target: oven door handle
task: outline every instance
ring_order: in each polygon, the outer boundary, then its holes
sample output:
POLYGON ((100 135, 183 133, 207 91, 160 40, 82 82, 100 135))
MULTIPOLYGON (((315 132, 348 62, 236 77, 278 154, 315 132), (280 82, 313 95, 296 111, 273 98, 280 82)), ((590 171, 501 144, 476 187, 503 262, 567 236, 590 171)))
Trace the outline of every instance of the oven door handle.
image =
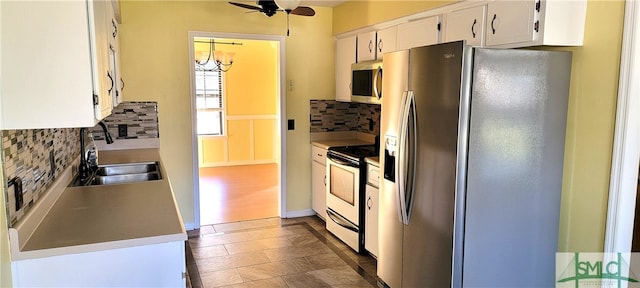
POLYGON ((334 156, 330 154, 327 154, 327 158, 336 163, 340 165, 352 167, 359 168, 359 165, 356 163, 351 162, 343 160, 334 156))
POLYGON ((335 212, 328 208, 326 211, 328 216, 332 221, 338 225, 354 232, 358 232, 358 227, 351 223, 351 222, 335 212))

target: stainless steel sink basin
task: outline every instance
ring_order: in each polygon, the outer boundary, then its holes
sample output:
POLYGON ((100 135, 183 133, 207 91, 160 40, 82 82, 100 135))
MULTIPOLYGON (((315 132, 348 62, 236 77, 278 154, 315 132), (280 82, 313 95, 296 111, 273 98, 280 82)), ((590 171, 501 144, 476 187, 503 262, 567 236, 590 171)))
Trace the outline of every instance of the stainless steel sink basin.
POLYGON ((156 180, 160 180, 160 173, 152 172, 150 173, 143 173, 127 174, 104 176, 97 175, 86 185, 101 185, 114 184, 136 182, 156 180))
POLYGON ((158 164, 155 162, 146 162, 144 163, 133 163, 121 164, 99 165, 95 175, 102 176, 109 176, 115 175, 134 174, 141 173, 158 172, 158 164))
POLYGON ((155 162, 142 162, 140 163, 129 163, 117 164, 99 165, 92 177, 82 183, 77 179, 69 186, 85 186, 102 185, 117 184, 150 181, 158 180, 162 179, 159 168, 159 163, 155 162))

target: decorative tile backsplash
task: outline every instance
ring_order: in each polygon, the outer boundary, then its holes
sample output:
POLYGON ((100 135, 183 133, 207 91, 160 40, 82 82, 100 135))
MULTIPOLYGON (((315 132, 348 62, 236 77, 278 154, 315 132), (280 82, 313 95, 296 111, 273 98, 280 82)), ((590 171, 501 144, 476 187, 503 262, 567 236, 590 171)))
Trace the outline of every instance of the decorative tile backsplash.
POLYGON ((310 132, 355 131, 378 135, 380 130, 380 105, 357 103, 340 102, 333 100, 310 100, 310 132))
MULTIPOLYGON (((157 102, 123 102, 114 108, 111 115, 107 117, 102 121, 107 127, 113 139, 136 139, 159 138, 159 133, 157 107, 157 102), (126 136, 120 136, 119 131, 119 126, 126 130, 126 136)), ((104 136, 101 128, 97 126, 91 129, 95 140, 103 140, 104 136)))
POLYGON ((79 156, 79 129, 75 128, 66 129, 43 129, 21 130, 2 130, 2 157, 5 179, 3 184, 7 195, 5 195, 7 212, 10 226, 14 225, 48 189, 59 174, 71 164, 73 160, 79 156), (8 182, 16 177, 22 181, 23 197, 23 207, 16 212, 15 184, 7 188, 8 182))
MULTIPOLYGON (((5 178, 3 182, 6 193, 5 197, 8 217, 11 226, 21 219, 25 214, 44 194, 53 183, 56 177, 66 169, 80 154, 79 128, 69 128, 65 129, 2 130, 2 149, 1 153, 5 178), (16 212, 16 200, 14 186, 8 187, 8 182, 18 176, 22 182, 23 194, 23 207, 16 212)), ((112 115, 102 120, 107 126, 113 138, 125 139, 159 138, 158 127, 157 102, 124 102, 113 109, 112 115), (127 137, 118 137, 118 125, 127 125, 127 137)), ((101 129, 98 125, 88 130, 98 132, 93 134, 95 140, 105 139, 101 129)))

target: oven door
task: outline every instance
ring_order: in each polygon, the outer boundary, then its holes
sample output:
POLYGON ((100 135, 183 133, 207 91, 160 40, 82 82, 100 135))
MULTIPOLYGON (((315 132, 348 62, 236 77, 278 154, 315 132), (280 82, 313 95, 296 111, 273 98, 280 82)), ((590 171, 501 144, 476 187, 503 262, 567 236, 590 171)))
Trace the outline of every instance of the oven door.
POLYGON ((360 171, 359 164, 334 157, 328 153, 327 158, 326 172, 327 178, 327 199, 326 204, 328 208, 345 219, 359 227, 359 191, 360 171))

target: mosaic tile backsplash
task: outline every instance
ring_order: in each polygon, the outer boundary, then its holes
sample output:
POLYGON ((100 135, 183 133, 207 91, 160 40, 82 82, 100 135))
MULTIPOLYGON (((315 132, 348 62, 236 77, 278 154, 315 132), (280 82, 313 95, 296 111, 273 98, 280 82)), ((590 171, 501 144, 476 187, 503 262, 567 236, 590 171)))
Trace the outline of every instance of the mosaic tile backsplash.
POLYGON ((347 131, 355 131, 378 135, 380 130, 380 116, 381 114, 380 105, 357 103, 340 102, 333 100, 310 100, 310 132, 324 132, 347 131))
MULTIPOLYGON (((40 199, 52 184, 57 176, 65 170, 80 155, 79 128, 62 129, 2 130, 2 166, 5 178, 3 182, 4 187, 8 219, 11 227, 24 216, 27 211, 40 199), (15 185, 8 187, 8 182, 16 177, 22 182, 23 194, 23 207, 16 211, 15 185)), ((130 139, 159 138, 158 127, 157 102, 124 102, 113 109, 112 115, 102 120, 107 126, 114 139, 130 139), (126 136, 118 137, 118 125, 126 125, 127 131, 126 136)), ((90 128, 95 140, 105 139, 101 129, 97 124, 96 127, 90 128)))
MULTIPOLYGON (((159 132, 157 108, 157 102, 123 102, 114 108, 111 115, 107 117, 102 121, 107 127, 113 139, 136 139, 159 138, 159 132), (123 128, 126 132, 121 136, 119 132, 119 126, 123 128)), ((104 136, 101 127, 97 126, 91 129, 95 140, 104 140, 104 136)))
POLYGON ((7 193, 5 197, 8 217, 10 226, 14 225, 50 187, 56 177, 70 165, 74 159, 79 156, 79 129, 75 128, 66 129, 43 129, 21 130, 2 130, 2 157, 5 179, 3 184, 7 193), (8 188, 6 183, 16 177, 22 182, 23 196, 23 207, 16 212, 15 184, 8 188))

